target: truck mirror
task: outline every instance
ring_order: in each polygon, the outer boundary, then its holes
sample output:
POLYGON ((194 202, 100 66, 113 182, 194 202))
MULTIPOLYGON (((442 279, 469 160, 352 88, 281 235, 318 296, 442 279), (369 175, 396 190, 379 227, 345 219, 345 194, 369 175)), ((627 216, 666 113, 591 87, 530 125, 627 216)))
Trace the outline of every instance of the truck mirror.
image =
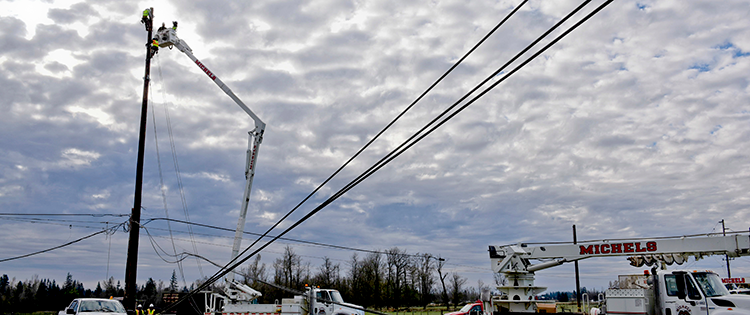
POLYGON ((677 295, 679 299, 685 300, 687 293, 686 295, 686 290, 685 273, 681 273, 675 272, 675 277, 677 288, 677 295))

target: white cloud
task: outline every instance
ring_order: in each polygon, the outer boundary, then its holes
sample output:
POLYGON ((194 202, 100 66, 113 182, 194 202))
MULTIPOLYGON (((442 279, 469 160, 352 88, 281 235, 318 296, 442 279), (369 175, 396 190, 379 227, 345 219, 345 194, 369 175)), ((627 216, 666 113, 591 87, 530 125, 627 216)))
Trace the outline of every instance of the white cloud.
MULTIPOLYGON (((570 239, 570 225, 577 224, 580 239, 706 233, 723 217, 737 230, 747 229, 748 145, 750 38, 742 1, 730 1, 721 6, 707 1, 617 1, 437 131, 294 231, 310 240, 378 250, 396 245, 411 252, 432 252, 477 269, 455 268, 488 283, 486 244, 570 239)), ((1 201, 29 210, 120 212, 131 207, 141 101, 145 32, 138 22, 141 9, 154 5, 158 23, 179 20, 178 35, 192 46, 195 54, 268 124, 259 159, 246 231, 264 230, 287 212, 412 101, 516 5, 515 1, 363 2, 315 1, 301 5, 276 1, 196 1, 179 2, 91 2, 91 17, 76 15, 71 2, 33 2, 33 11, 18 1, 10 2, 3 18, 16 17, 25 24, 25 33, 17 20, 5 19, 2 35, 11 45, 0 47, 0 93, 5 101, 0 124, 5 140, 0 141, 1 201)), ((252 123, 191 61, 177 51, 163 49, 152 66, 151 107, 155 110, 162 166, 170 210, 181 207, 166 130, 171 127, 190 219, 233 228, 244 185, 245 150, 252 123), (168 103, 171 125, 166 125, 163 105, 168 103)), ((532 1, 387 133, 291 218, 298 218, 370 166, 512 56, 576 5, 576 1, 532 1)), ((162 204, 153 144, 152 118, 148 119, 144 206, 155 217, 162 204)), ((138 276, 168 278, 173 266, 164 266, 150 252, 143 257, 155 272, 138 276)), ((539 284, 566 290, 563 271, 540 277, 539 284)), ((223 262, 229 252, 206 245, 200 248, 223 262)), ((602 265, 624 263, 592 260, 585 263, 599 278, 602 265)), ((22 278, 33 260, 6 269, 22 278)), ((599 286, 607 280, 593 277, 588 283, 599 286)), ((118 232, 113 240, 124 244, 124 234, 118 232)), ((344 261, 350 253, 331 253, 344 261)), ((45 277, 46 270, 28 269, 45 277)), ((90 281, 104 279, 100 271, 90 281)), ((74 235, 74 228, 57 233, 74 235)), ((40 237, 30 228, 28 238, 40 237)))

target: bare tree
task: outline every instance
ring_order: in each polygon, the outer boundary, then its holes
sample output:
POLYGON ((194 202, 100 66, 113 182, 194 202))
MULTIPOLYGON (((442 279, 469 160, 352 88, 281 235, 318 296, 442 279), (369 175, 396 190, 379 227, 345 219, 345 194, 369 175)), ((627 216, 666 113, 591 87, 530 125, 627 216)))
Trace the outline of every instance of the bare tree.
POLYGON ((404 305, 404 296, 405 286, 408 280, 407 275, 410 264, 409 254, 395 247, 386 251, 386 291, 386 298, 390 303, 392 307, 404 305))
POLYGON ((417 275, 419 288, 420 298, 420 303, 425 310, 427 305, 431 302, 432 293, 432 289, 435 284, 435 280, 433 275, 434 265, 432 262, 433 257, 429 254, 424 254, 420 256, 417 275))
POLYGON ((381 254, 377 253, 372 253, 360 260, 355 253, 352 257, 349 278, 348 280, 350 293, 352 297, 352 302, 366 307, 371 306, 381 306, 382 302, 383 270, 384 268, 381 254))
POLYGON ((257 254, 252 262, 248 264, 246 268, 241 268, 241 272, 244 278, 244 282, 250 286, 256 289, 260 288, 263 283, 259 281, 267 282, 267 277, 266 264, 260 262, 261 258, 261 254, 257 254))
POLYGON ((459 274, 455 272, 451 274, 450 283, 450 291, 451 301, 455 308, 458 304, 462 302, 463 298, 462 289, 463 285, 465 284, 467 280, 459 275, 459 274))
POLYGON ((291 247, 287 245, 281 258, 276 259, 273 265, 274 269, 274 283, 291 288, 300 289, 302 284, 304 268, 301 257, 295 253, 291 247))
POLYGON ((438 265, 437 270, 442 287, 443 291, 442 294, 442 298, 443 302, 446 306, 446 310, 448 310, 449 306, 449 300, 448 293, 445 282, 445 278, 446 278, 448 274, 443 274, 442 268, 443 269, 445 263, 445 259, 441 258, 438 258, 438 265))
POLYGON ((324 263, 319 267, 319 271, 313 278, 316 284, 323 288, 337 288, 341 285, 340 272, 340 264, 333 264, 330 258, 324 256, 324 263))

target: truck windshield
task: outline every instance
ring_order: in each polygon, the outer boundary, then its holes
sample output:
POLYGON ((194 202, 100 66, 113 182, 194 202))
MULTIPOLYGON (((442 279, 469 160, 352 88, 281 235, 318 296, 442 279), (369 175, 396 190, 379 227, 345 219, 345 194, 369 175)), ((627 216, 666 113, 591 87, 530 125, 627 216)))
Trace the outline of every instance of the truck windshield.
POLYGON ((469 304, 465 305, 465 306, 461 308, 459 312, 466 313, 468 313, 471 308, 474 305, 472 304, 469 304))
POLYGON ((728 295, 730 293, 723 284, 721 280, 717 274, 708 272, 694 272, 693 276, 699 285, 706 296, 707 297, 711 297, 728 295))
POLYGON ((118 301, 110 300, 83 300, 80 305, 79 312, 105 312, 124 313, 126 312, 124 308, 118 301))
POLYGON ((343 299, 339 292, 334 290, 333 289, 330 293, 332 301, 339 303, 344 303, 343 299))

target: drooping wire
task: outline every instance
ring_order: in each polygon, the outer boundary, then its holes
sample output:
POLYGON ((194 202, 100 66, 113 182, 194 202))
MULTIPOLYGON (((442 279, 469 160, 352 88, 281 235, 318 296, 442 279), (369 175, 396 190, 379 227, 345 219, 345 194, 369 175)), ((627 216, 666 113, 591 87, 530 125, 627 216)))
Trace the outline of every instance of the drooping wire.
POLYGON ((106 233, 111 230, 113 231, 124 225, 124 224, 128 222, 123 222, 111 228, 106 229, 102 229, 102 230, 77 239, 58 246, 35 252, 10 258, 0 259, 0 263, 19 259, 28 257, 48 252, 61 248, 66 247, 79 242, 97 235, 102 233, 106 233))
POLYGON ((95 214, 77 213, 73 214, 47 213, 0 213, 0 216, 82 216, 103 217, 107 216, 120 217, 126 217, 131 214, 95 214))
MULTIPOLYGON (((167 128, 170 144, 176 179, 184 214, 186 221, 191 222, 190 218, 183 183, 181 178, 181 174, 177 156, 173 132, 169 110, 166 100, 166 92, 163 83, 161 91, 164 100, 164 110, 167 128)), ((193 251, 198 255, 198 251, 194 236, 192 234, 192 226, 188 225, 193 251)), ((160 60, 157 57, 157 67, 160 79, 160 82, 164 82, 160 60)), ((196 258, 196 263, 201 277, 204 277, 204 275, 200 260, 196 258)))
MULTIPOLYGON (((513 62, 566 21, 591 1, 587 0, 574 10, 570 12, 567 16, 533 42, 485 80, 455 103, 416 134, 402 144, 398 149, 394 150, 368 170, 336 193, 274 238, 251 253, 238 261, 232 260, 219 271, 200 286, 186 295, 186 298, 208 286, 236 268, 275 241, 314 215, 397 157, 448 121, 515 73, 570 33, 610 4, 614 0, 608 0, 602 4, 554 39, 548 44, 535 53, 487 88, 420 136, 415 138, 420 133, 467 98, 487 82, 494 78, 513 62)), ((238 258, 251 249, 252 244, 236 257, 238 258)), ((180 303, 183 299, 177 301, 173 305, 180 303)), ((165 309, 171 309, 171 305, 165 309)))
POLYGON ((456 62, 434 82, 420 95, 398 115, 373 137, 333 173, 301 201, 297 205, 281 218, 262 235, 251 244, 233 260, 227 263, 230 264, 248 250, 254 246, 269 233, 276 228, 301 206, 305 203, 346 167, 375 141, 399 120, 422 99, 449 74, 457 67, 495 32, 501 26, 521 8, 528 0, 524 0, 516 7, 478 42, 456 62))
MULTIPOLYGON (((156 123, 156 119, 155 110, 153 105, 153 101, 151 101, 151 112, 153 129, 154 129, 155 146, 160 184, 160 190, 162 198, 165 214, 168 219, 169 216, 168 205, 167 201, 166 190, 163 179, 163 174, 161 165, 159 145, 158 144, 158 132, 156 123)), ((175 244, 172 233, 171 224, 169 221, 167 225, 168 226, 171 243, 173 250, 175 254, 177 253, 175 244)), ((184 276, 184 270, 182 265, 181 260, 175 262, 176 263, 180 272, 180 274, 184 276)), ((157 54, 156 62, 157 60, 157 65, 159 65, 159 59, 157 54)), ((150 101, 153 93, 148 96, 150 101)), ((149 81, 150 86, 152 81, 149 81)), ((163 85, 162 90, 163 92, 163 85)))
MULTIPOLYGON (((167 105, 166 102, 166 95, 161 67, 160 59, 157 55, 156 61, 160 79, 163 104, 166 112, 167 105)), ((159 164, 159 173, 162 184, 161 188, 165 212, 168 217, 168 212, 166 195, 164 191, 162 172, 161 173, 160 155, 158 151, 158 144, 157 146, 157 160, 159 164)), ((183 260, 179 260, 174 263, 176 263, 184 286, 187 286, 187 282, 182 261, 183 260)), ((174 149, 175 147, 173 141, 174 141, 171 132, 171 122, 167 119, 167 123, 169 131, 173 159, 176 164, 176 157, 174 149)), ((177 251, 172 232, 171 224, 168 223, 168 227, 173 250, 176 256, 177 251)), ((180 179, 178 175, 178 179, 183 205, 183 210, 187 213, 186 206, 180 179)), ((154 118, 154 129, 156 135, 156 127, 154 107, 152 105, 152 114, 154 118)), ((191 233, 191 239, 193 243, 194 250, 198 251, 191 233)), ((196 260, 200 271, 202 272, 200 261, 196 260)), ((176 168, 176 173, 180 172, 176 168)))

